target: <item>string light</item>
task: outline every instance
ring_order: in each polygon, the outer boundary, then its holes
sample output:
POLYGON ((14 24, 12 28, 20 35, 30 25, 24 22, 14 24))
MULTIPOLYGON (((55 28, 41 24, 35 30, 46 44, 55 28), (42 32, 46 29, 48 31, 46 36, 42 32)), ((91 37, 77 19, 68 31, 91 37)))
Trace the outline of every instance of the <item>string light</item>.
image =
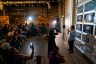
POLYGON ((10 2, 11 4, 11 1, 10 2))
MULTIPOLYGON (((3 6, 5 4, 9 6, 11 6, 7 4, 12 4, 10 5, 14 4, 15 6, 19 6, 15 4, 26 4, 31 3, 29 4, 34 3, 47 3, 43 5, 46 5, 47 4, 49 9, 50 7, 51 9, 51 6, 49 2, 51 1, 38 1, 40 2, 34 1, 8 1, 4 2, 1 2, 3 6)), ((22 5, 20 6, 24 6, 26 5, 22 5)), ((29 6, 31 6, 30 4, 29 6)), ((39 6, 38 4, 37 6, 39 6)), ((33 5, 32 4, 32 6, 33 6, 33 5)))
POLYGON ((6 4, 5 1, 4 4, 6 4))
POLYGON ((31 3, 33 3, 32 1, 31 3))
POLYGON ((0 2, 0 10, 4 9, 3 8, 3 6, 0 2))
POLYGON ((23 6, 25 6, 24 4, 23 6))

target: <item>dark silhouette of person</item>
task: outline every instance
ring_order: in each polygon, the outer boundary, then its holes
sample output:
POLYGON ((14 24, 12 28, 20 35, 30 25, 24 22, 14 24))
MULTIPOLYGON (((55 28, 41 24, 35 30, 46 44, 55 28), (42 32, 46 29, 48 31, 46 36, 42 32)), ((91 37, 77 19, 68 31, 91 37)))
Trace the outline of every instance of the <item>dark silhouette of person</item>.
POLYGON ((64 57, 59 53, 59 48, 60 47, 57 46, 53 47, 53 48, 49 55, 49 64, 58 64, 66 62, 65 61, 64 57))
POLYGON ((56 46, 55 40, 55 36, 54 29, 52 27, 49 32, 48 43, 48 58, 49 56, 50 51, 51 52, 53 47, 56 46))
POLYGON ((19 53, 18 49, 17 49, 14 47, 11 48, 8 53, 7 60, 7 64, 24 64, 24 61, 32 59, 34 54, 34 46, 33 45, 29 47, 32 49, 32 52, 30 56, 25 56, 27 55, 21 54, 19 53))

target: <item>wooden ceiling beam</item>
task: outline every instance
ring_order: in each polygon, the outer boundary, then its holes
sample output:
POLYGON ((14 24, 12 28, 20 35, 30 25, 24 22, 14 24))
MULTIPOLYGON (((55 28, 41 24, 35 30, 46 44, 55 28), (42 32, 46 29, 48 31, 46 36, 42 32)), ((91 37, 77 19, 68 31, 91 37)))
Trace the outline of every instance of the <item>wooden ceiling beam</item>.
POLYGON ((2 5, 11 4, 26 4, 39 3, 46 3, 47 4, 49 9, 51 8, 51 5, 49 1, 41 1, 37 0, 40 2, 34 1, 10 1, 4 2, 0 2, 2 5))

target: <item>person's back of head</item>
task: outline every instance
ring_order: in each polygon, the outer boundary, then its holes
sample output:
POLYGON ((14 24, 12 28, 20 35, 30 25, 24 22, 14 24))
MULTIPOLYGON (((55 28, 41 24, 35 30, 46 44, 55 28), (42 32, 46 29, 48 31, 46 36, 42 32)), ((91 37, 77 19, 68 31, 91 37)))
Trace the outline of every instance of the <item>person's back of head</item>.
POLYGON ((4 40, 5 38, 5 41, 9 43, 11 39, 11 37, 7 36, 5 36, 4 40))
POLYGON ((74 30, 75 28, 74 24, 73 26, 72 24, 71 29, 74 30))
POLYGON ((8 52, 7 56, 6 60, 7 58, 7 64, 18 64, 17 60, 19 59, 17 54, 19 53, 17 52, 16 48, 12 47, 8 52))
POLYGON ((58 46, 54 46, 52 50, 54 53, 58 53, 59 49, 59 47, 58 46))

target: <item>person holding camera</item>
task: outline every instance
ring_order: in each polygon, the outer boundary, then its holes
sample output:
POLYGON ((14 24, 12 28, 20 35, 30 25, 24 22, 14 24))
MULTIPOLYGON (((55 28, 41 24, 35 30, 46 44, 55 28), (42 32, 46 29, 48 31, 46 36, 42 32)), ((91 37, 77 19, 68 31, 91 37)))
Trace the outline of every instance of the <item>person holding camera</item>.
POLYGON ((9 51, 7 58, 7 64, 24 64, 24 61, 32 59, 34 54, 34 46, 33 45, 29 47, 32 49, 32 52, 30 56, 27 56, 23 54, 20 54, 18 50, 14 47, 12 47, 9 51))

